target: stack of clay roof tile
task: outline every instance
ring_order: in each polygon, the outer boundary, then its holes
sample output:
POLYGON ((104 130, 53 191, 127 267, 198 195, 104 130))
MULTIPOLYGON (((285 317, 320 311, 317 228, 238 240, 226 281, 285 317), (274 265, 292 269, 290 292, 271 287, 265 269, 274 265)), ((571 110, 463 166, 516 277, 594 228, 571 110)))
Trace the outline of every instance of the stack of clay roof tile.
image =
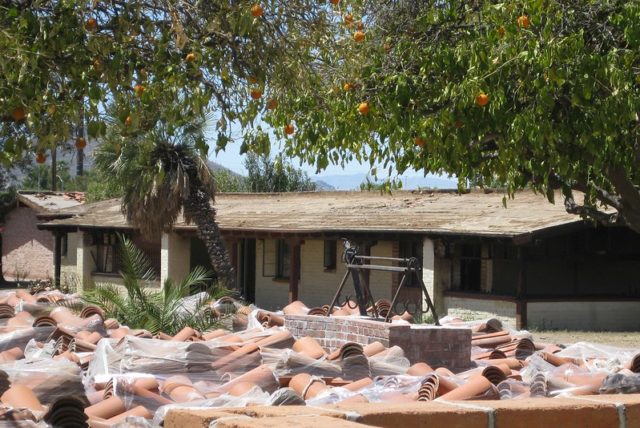
MULTIPOLYGON (((24 290, 0 296, 0 421, 26 420, 56 426, 110 427, 125 421, 148 420, 160 425, 167 409, 178 406, 228 407, 250 405, 313 404, 484 399, 511 399, 569 394, 635 392, 640 386, 640 355, 581 343, 565 348, 533 342, 530 335, 506 329, 498 320, 464 324, 457 320, 443 320, 471 328, 473 353, 469 371, 454 373, 445 367, 433 367, 424 362, 411 364, 399 347, 387 348, 377 341, 367 344, 347 343, 335 350, 325 349, 311 336, 295 338, 283 327, 285 314, 326 315, 328 308, 310 308, 296 301, 279 314, 244 306, 226 297, 211 305, 212 314, 236 313, 232 323, 238 330, 217 329, 203 333, 188 327, 173 335, 131 329, 105 317, 99 308, 82 305, 77 297, 47 291, 33 295, 24 290)), ((358 316, 359 312, 352 303, 332 310, 332 314, 358 316)), ((390 310, 388 302, 376 302, 377 314, 390 310)))

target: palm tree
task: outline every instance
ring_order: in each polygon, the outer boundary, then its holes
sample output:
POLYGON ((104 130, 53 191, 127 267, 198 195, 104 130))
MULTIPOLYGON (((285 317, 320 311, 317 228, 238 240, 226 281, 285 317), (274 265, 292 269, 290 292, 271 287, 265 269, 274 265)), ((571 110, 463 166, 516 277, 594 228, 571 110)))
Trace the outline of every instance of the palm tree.
POLYGON ((182 212, 187 223, 195 223, 199 238, 204 242, 218 281, 230 288, 235 287, 235 275, 215 218, 216 211, 212 204, 215 196, 215 184, 213 175, 207 164, 207 147, 204 137, 205 119, 178 126, 158 121, 149 132, 129 133, 126 128, 118 129, 120 122, 114 121, 111 129, 97 153, 95 160, 96 166, 108 177, 123 186, 122 210, 130 224, 140 230, 143 235, 149 238, 158 237, 165 229, 171 229, 182 212))
POLYGON ((104 310, 106 317, 115 319, 131 328, 145 329, 155 334, 161 331, 171 335, 188 326, 204 332, 220 325, 220 320, 211 314, 209 306, 212 301, 227 294, 224 289, 210 288, 189 308, 184 305, 184 297, 188 296, 192 288, 205 285, 210 275, 204 268, 196 267, 179 284, 167 279, 162 290, 151 288, 146 285, 155 278, 155 273, 144 253, 129 240, 120 235, 122 268, 120 272, 126 292, 124 293, 114 284, 97 284, 81 298, 84 302, 98 306, 104 310))

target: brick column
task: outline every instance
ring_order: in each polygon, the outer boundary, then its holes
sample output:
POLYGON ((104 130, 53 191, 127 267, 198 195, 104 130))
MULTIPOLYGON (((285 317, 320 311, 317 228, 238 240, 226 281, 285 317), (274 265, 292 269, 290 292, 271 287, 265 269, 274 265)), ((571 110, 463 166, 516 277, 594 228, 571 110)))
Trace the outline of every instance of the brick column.
POLYGON ((174 232, 163 233, 161 243, 161 263, 160 286, 163 287, 166 280, 170 279, 175 282, 178 282, 185 278, 190 272, 190 262, 191 258, 190 249, 190 239, 179 235, 174 232))

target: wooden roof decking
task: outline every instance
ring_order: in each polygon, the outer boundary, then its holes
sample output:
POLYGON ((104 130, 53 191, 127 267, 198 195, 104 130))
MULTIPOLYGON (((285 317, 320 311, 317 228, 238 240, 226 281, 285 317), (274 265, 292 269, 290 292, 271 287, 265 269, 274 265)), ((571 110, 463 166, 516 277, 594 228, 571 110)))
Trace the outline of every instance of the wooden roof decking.
MULTIPOLYGON (((518 192, 514 199, 508 199, 507 208, 502 207, 503 192, 486 193, 478 191, 464 194, 449 192, 413 192, 399 191, 391 195, 374 192, 331 192, 218 194, 216 198, 217 219, 222 231, 290 233, 327 233, 350 232, 448 234, 512 237, 558 226, 581 222, 580 217, 566 213, 562 203, 550 204, 543 195, 527 191, 518 192)), ((59 227, 104 228, 124 229, 129 227, 120 209, 120 200, 113 199, 83 206, 66 211, 75 214, 70 218, 57 220, 41 225, 46 229, 59 227)), ((175 229, 194 229, 194 225, 187 225, 180 217, 175 229)), ((557 201, 563 198, 557 194, 557 201)))

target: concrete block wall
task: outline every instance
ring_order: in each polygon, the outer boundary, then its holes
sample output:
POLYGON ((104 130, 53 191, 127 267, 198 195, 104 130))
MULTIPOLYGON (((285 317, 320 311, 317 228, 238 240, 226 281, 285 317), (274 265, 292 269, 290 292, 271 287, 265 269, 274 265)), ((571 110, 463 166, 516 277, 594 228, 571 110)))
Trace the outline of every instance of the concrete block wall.
POLYGON ((561 301, 557 302, 528 302, 527 307, 527 327, 541 329, 560 329, 606 331, 637 331, 640 327, 640 319, 638 315, 640 311, 640 302, 608 301, 561 301))
POLYGON ((355 342, 364 345, 377 341, 388 347, 399 346, 405 351, 405 355, 411 363, 424 362, 436 366, 444 366, 454 369, 463 369, 469 367, 471 352, 471 330, 467 328, 455 328, 389 323, 378 321, 348 317, 294 316, 285 316, 285 326, 292 334, 296 338, 307 336, 315 338, 326 350, 333 351, 348 342, 355 342))

